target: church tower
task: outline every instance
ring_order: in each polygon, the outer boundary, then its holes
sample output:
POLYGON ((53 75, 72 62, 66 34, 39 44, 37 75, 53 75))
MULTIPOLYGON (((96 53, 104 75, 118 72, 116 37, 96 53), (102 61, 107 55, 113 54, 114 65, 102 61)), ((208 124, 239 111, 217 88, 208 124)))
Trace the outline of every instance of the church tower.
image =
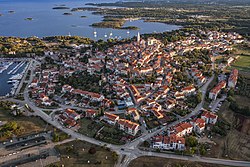
POLYGON ((138 31, 137 38, 137 42, 139 45, 140 41, 140 33, 138 31))

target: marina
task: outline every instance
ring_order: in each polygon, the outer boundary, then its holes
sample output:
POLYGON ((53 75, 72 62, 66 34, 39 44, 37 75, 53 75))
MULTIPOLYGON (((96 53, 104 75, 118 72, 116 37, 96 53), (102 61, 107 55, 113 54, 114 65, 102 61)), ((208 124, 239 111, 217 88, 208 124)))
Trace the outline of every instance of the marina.
POLYGON ((0 62, 0 75, 2 73, 10 67, 8 66, 10 66, 14 63, 12 62, 0 62))
POLYGON ((26 71, 28 67, 28 61, 3 61, 5 62, 0 62, 0 96, 7 96, 5 97, 13 96, 15 93, 26 71))

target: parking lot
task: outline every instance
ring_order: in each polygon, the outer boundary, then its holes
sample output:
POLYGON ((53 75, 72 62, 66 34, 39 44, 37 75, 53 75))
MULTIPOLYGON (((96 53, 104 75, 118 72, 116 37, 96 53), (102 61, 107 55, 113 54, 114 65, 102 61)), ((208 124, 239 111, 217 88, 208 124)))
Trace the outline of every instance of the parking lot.
POLYGON ((214 101, 211 102, 209 106, 210 110, 213 112, 218 112, 222 104, 225 100, 227 97, 225 94, 223 97, 219 98, 214 101))

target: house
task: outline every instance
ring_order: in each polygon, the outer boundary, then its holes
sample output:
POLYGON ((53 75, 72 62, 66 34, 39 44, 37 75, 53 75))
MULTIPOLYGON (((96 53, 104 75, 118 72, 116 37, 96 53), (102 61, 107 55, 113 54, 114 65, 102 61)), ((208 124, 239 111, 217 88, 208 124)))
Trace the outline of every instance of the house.
POLYGON ((185 148, 185 138, 181 137, 178 137, 178 136, 174 134, 170 134, 169 136, 155 136, 153 140, 153 148, 156 148, 168 150, 184 150, 185 148))
POLYGON ((215 100, 220 92, 221 90, 222 89, 226 87, 226 81, 222 80, 224 81, 220 81, 209 93, 209 98, 215 100))
POLYGON ((184 93, 179 92, 177 91, 174 95, 175 99, 180 100, 180 99, 184 99, 185 98, 184 93))
POLYGON ((198 84, 202 84, 205 83, 206 79, 204 76, 202 76, 197 79, 198 84))
POLYGON ((165 105, 167 109, 169 109, 173 108, 176 104, 176 100, 174 99, 169 99, 171 98, 167 99, 165 105))
POLYGON ((231 88, 235 88, 236 84, 237 84, 238 74, 238 70, 237 69, 233 69, 230 74, 228 81, 228 87, 231 88))
POLYGON ((93 118, 96 117, 98 112, 96 110, 92 109, 87 109, 85 112, 85 117, 89 118, 93 118))
POLYGON ((182 123, 181 123, 177 125, 172 129, 174 129, 174 133, 177 135, 175 136, 182 137, 191 133, 192 133, 193 127, 190 123, 184 122, 182 123))
POLYGON ((63 93, 70 92, 74 89, 69 85, 64 85, 62 88, 62 91, 63 93))
POLYGON ((139 124, 132 122, 128 120, 123 119, 119 119, 118 122, 118 128, 123 131, 124 131, 129 134, 135 136, 139 130, 139 124))
POLYGON ((205 129, 205 123, 204 119, 198 118, 196 119, 195 119, 190 122, 193 126, 193 131, 194 131, 199 134, 203 132, 205 129))
POLYGON ((140 119, 140 116, 136 108, 128 108, 127 110, 127 114, 128 114, 132 115, 134 120, 137 121, 140 119))
POLYGON ((193 85, 192 85, 182 88, 182 93, 187 94, 189 94, 195 92, 196 89, 195 88, 193 85))
POLYGON ((160 119, 164 117, 162 113, 159 112, 156 108, 152 108, 151 112, 153 113, 156 118, 157 116, 157 119, 160 119))
POLYGON ((135 96, 139 96, 140 94, 137 88, 133 85, 132 85, 130 86, 129 86, 131 90, 134 95, 135 96))
POLYGON ((156 44, 157 42, 157 40, 155 38, 151 37, 147 39, 147 45, 151 46, 152 45, 156 44))
POLYGON ((43 101, 40 103, 46 106, 50 106, 54 103, 53 102, 52 100, 45 100, 47 101, 43 101))
POLYGON ((77 114, 74 110, 70 109, 66 109, 65 112, 64 112, 67 117, 72 119, 76 121, 77 120, 81 118, 80 114, 77 114))
POLYGON ((105 111, 104 116, 109 124, 114 125, 115 125, 118 120, 119 120, 119 116, 117 116, 117 115, 106 112, 105 111))
POLYGON ((164 136, 160 135, 158 136, 154 136, 153 139, 153 148, 155 148, 162 149, 163 141, 164 136))
POLYGON ((30 85, 30 87, 37 87, 38 83, 38 79, 33 79, 30 85))
POLYGON ((44 102, 49 100, 49 97, 44 94, 45 93, 41 93, 39 96, 40 100, 42 100, 44 102))
POLYGON ((64 125, 68 128, 74 127, 77 123, 76 122, 74 119, 69 118, 64 121, 64 125))
POLYGON ((215 124, 217 121, 218 116, 215 114, 211 112, 205 110, 205 112, 204 110, 201 116, 201 117, 205 122, 207 124, 215 124))

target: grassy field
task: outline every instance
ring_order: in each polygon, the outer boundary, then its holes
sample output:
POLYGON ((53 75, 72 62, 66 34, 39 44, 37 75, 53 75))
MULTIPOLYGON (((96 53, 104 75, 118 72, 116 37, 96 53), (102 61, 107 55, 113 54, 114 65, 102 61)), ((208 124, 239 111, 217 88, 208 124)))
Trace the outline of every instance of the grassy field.
POLYGON ((141 157, 132 161, 129 165, 129 167, 227 167, 229 166, 222 165, 218 165, 205 163, 195 162, 179 160, 163 158, 155 157, 141 157))
POLYGON ((65 165, 63 166, 70 167, 93 167, 91 166, 100 167, 113 167, 116 162, 116 158, 110 150, 103 147, 98 146, 90 144, 90 143, 79 141, 73 141, 66 144, 56 146, 56 150, 60 153, 61 159, 62 160, 54 165, 60 166, 65 165), (92 146, 96 151, 96 153, 92 154, 89 153, 89 150, 92 146))
POLYGON ((97 123, 89 119, 84 119, 86 118, 82 119, 81 119, 79 123, 80 127, 81 128, 77 131, 80 133, 90 137, 94 137, 95 135, 98 131, 103 125, 102 123, 97 123))
POLYGON ((235 63, 230 66, 233 68, 237 68, 239 70, 246 71, 250 71, 250 55, 240 55, 239 59, 235 61, 235 63))
POLYGON ((236 50, 235 56, 239 56, 239 57, 231 66, 231 68, 237 68, 239 70, 243 71, 250 72, 250 48, 246 46, 238 46, 237 45, 236 50))
MULTIPOLYGON (((37 117, 33 117, 17 116, 13 116, 10 112, 9 110, 6 110, 2 108, 0 108, 0 119, 1 121, 5 121, 10 122, 8 121, 13 121, 17 122, 17 124, 20 128, 21 129, 18 134, 18 136, 28 135, 29 134, 42 131, 46 128, 48 128, 45 130, 47 130, 52 127, 51 126, 47 126, 47 122, 46 124, 44 121, 37 117)), ((5 140, 5 138, 0 138, 0 140, 5 140)))
POLYGON ((100 131, 100 132, 98 136, 96 136, 96 139, 109 143, 119 145, 125 144, 125 141, 120 140, 124 137, 130 136, 126 134, 126 133, 119 130, 115 127, 107 125, 100 131))

